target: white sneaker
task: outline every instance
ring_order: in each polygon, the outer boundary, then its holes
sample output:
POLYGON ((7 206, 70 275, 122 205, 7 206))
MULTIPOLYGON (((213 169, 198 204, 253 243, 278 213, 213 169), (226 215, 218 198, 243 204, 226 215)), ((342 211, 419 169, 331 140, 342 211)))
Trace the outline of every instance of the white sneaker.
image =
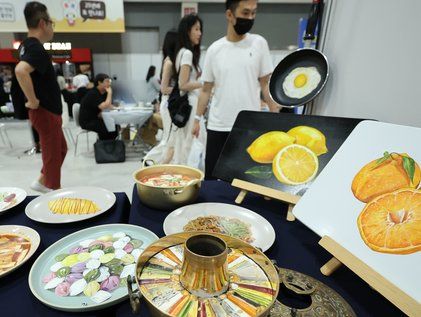
POLYGON ((47 187, 42 184, 37 180, 36 180, 31 183, 30 188, 36 191, 43 193, 47 193, 52 191, 54 190, 47 187))

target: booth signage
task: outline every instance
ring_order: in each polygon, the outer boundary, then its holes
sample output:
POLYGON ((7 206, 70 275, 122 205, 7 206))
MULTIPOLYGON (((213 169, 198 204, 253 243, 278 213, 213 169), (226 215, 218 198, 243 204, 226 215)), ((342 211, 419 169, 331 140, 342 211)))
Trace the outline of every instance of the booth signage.
POLYGON ((48 42, 43 44, 45 50, 71 50, 72 46, 70 42, 48 42))
MULTIPOLYGON (((99 1, 77 0, 64 0, 60 1, 52 0, 38 0, 47 6, 50 15, 55 24, 55 32, 88 33, 96 33, 100 32, 105 33, 115 32, 121 33, 125 32, 124 11, 123 0, 103 0, 99 1)), ((0 0, 0 32, 26 32, 27 29, 23 12, 25 6, 28 0, 0 0)))

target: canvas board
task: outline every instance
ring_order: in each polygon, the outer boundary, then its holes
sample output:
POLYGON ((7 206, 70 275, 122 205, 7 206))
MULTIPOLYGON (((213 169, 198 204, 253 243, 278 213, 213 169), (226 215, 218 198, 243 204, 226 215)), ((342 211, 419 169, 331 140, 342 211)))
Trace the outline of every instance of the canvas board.
POLYGON ((302 196, 320 172, 326 165, 354 128, 362 119, 332 117, 310 116, 306 116, 287 113, 277 113, 246 111, 241 111, 237 117, 232 130, 226 142, 213 172, 213 176, 231 183, 235 179, 241 180, 298 196, 302 196), (317 156, 318 162, 318 170, 316 176, 311 181, 301 184, 295 185, 291 185, 280 182, 276 176, 272 173, 273 166, 273 162, 265 163, 260 163, 255 161, 247 150, 256 139, 268 132, 275 131, 287 132, 292 129, 301 126, 306 126, 314 128, 320 131, 326 139, 326 143, 327 153, 317 156), (263 178, 245 172, 252 170, 250 169, 260 167, 267 172, 269 177, 263 178))
MULTIPOLYGON (((421 274, 421 251, 416 251, 405 254, 400 253, 399 249, 394 249, 401 241, 397 239, 389 240, 392 235, 391 227, 382 228, 375 232, 364 227, 366 231, 372 235, 368 242, 363 239, 356 220, 367 204, 376 200, 376 204, 383 207, 373 209, 375 216, 379 215, 380 223, 385 223, 389 226, 393 226, 388 216, 383 216, 382 211, 393 211, 403 197, 397 194, 398 190, 393 194, 386 193, 380 198, 373 197, 367 202, 363 202, 356 198, 351 188, 354 178, 364 165, 383 156, 384 152, 406 153, 421 166, 421 129, 417 128, 372 121, 363 121, 355 129, 327 165, 315 181, 312 186, 299 201, 293 210, 294 215, 307 226, 320 236, 328 236, 399 289, 419 303, 421 302, 421 294, 418 281, 421 274), (392 253, 386 253, 369 247, 374 236, 392 253), (388 239, 382 240, 384 230, 388 230, 388 239), (392 198, 385 208, 386 196, 392 198)), ((401 210, 413 210, 411 215, 400 218, 400 228, 399 237, 417 242, 421 229, 420 214, 421 205, 407 199, 402 205, 401 210), (413 224, 408 228, 408 222, 413 224), (418 218, 418 222, 413 221, 418 218)), ((391 184, 392 180, 386 176, 379 180, 385 184, 391 184)), ((375 164, 385 164, 378 160, 375 164)), ((370 171, 378 170, 378 165, 370 171)), ((415 195, 410 197, 420 197, 415 195)))

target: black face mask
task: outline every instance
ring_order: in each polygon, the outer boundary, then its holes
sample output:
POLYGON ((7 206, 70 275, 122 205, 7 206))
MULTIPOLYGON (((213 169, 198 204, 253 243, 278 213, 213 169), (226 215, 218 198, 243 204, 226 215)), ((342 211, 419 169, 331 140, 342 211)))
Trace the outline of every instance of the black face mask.
POLYGON ((254 22, 254 19, 249 19, 236 17, 236 24, 234 25, 234 29, 238 35, 243 35, 250 31, 253 26, 254 22))

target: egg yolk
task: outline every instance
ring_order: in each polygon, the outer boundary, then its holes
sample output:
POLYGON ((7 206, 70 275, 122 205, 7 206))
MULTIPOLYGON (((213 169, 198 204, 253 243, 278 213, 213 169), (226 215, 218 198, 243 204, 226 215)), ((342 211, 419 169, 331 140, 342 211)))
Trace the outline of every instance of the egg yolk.
POLYGON ((304 86, 306 84, 307 80, 307 76, 305 74, 301 74, 297 76, 296 77, 294 80, 294 85, 296 88, 300 88, 304 86))

